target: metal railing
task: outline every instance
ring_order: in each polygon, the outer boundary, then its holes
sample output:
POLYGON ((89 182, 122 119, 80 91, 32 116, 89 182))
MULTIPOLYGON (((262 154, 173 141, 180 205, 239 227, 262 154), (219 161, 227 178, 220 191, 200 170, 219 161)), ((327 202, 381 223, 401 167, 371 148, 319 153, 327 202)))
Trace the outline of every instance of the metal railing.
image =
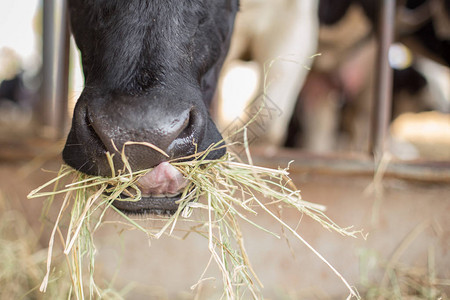
POLYGON ((43 79, 41 88, 40 121, 44 128, 45 135, 51 138, 56 139, 61 138, 65 132, 67 121, 68 87, 70 45, 69 40, 70 35, 68 17, 67 0, 43 0, 43 67, 43 79))

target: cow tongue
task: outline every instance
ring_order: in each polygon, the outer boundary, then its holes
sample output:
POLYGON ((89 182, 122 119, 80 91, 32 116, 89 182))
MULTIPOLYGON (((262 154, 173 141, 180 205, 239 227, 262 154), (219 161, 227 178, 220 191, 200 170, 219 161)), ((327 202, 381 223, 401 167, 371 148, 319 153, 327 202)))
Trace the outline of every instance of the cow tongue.
POLYGON ((187 184, 187 181, 181 173, 174 167, 167 162, 163 162, 147 173, 138 180, 137 184, 141 191, 143 196, 174 196, 182 191, 187 184))

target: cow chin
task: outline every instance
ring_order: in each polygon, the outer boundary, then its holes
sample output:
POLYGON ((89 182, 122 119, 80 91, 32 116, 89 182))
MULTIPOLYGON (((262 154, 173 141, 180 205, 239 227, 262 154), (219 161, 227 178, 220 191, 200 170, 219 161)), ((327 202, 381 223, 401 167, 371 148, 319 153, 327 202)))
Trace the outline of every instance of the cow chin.
POLYGON ((151 196, 143 197, 138 201, 128 201, 114 200, 112 204, 118 209, 123 212, 127 214, 134 215, 144 215, 148 214, 163 215, 173 215, 177 211, 178 207, 177 201, 181 199, 181 194, 170 197, 155 197, 151 196))

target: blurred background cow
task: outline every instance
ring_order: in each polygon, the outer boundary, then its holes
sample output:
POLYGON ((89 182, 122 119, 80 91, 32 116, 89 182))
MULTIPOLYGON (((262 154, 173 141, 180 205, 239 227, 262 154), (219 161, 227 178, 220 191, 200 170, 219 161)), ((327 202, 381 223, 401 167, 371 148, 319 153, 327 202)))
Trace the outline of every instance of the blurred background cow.
MULTIPOLYGON (((266 95, 267 112, 261 114, 261 121, 251 128, 256 142, 302 148, 312 152, 353 151, 368 151, 375 82, 379 1, 306 1, 243 1, 234 36, 231 50, 224 69, 218 96, 219 106, 219 124, 224 128, 237 120, 244 122, 252 117, 250 106, 259 106, 258 97, 266 95)), ((447 1, 397 1, 395 41, 390 50, 390 63, 394 71, 394 83, 393 120, 402 113, 435 110, 445 113, 450 112, 449 87, 449 30, 448 23, 450 11, 447 1)))

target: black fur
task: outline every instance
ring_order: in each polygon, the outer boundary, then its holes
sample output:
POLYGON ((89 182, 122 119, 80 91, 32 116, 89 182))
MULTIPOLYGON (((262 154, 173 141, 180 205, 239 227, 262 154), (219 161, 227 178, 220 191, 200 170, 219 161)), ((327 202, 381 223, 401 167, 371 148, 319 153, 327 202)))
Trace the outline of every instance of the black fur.
MULTIPOLYGON (((331 26, 339 22, 346 15, 348 8, 352 5, 360 5, 369 21, 371 22, 374 34, 379 28, 379 15, 381 7, 381 1, 375 0, 342 0, 338 1, 328 0, 320 0, 318 10, 318 17, 321 25, 326 26, 331 26)), ((412 37, 434 55, 443 63, 448 66, 450 65, 450 39, 439 37, 434 26, 434 20, 431 18, 420 26, 413 32, 407 32, 406 37, 412 37)), ((409 0, 402 2, 398 1, 396 9, 400 9, 402 4, 406 8, 412 10, 417 9, 421 6, 426 5, 431 6, 431 0, 409 0)), ((446 14, 450 17, 450 1, 445 1, 445 6, 446 14)), ((400 39, 405 37, 397 33, 396 39, 400 39)))
POLYGON ((345 15, 348 9, 352 3, 352 0, 341 0, 337 1, 331 0, 319 0, 318 13, 319 20, 321 24, 329 26, 333 25, 342 19, 345 15))
MULTIPOLYGON (((90 0, 69 0, 69 6, 72 31, 81 53, 86 86, 76 105, 72 125, 63 154, 64 160, 73 167, 89 174, 110 175, 110 168, 106 162, 105 151, 115 153, 113 143, 119 150, 126 141, 142 141, 152 143, 168 153, 172 157, 182 157, 204 149, 223 138, 210 118, 208 108, 216 87, 217 78, 228 49, 236 12, 238 8, 238 0, 90 0)), ((127 146, 127 153, 134 170, 152 167, 167 159, 160 154, 143 146, 127 146)), ((217 158, 224 154, 225 149, 212 152, 208 158, 217 158)), ((115 163, 121 167, 120 157, 116 154, 115 163)))

